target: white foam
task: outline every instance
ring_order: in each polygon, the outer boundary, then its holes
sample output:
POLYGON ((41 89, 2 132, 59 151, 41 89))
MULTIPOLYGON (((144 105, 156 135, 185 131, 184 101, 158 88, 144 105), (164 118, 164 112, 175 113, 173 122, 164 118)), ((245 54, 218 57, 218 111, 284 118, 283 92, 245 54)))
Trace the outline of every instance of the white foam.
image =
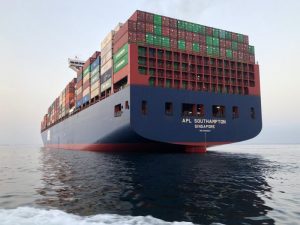
POLYGON ((59 210, 51 210, 41 209, 26 207, 21 207, 14 209, 0 209, 0 225, 155 225, 191 225, 194 223, 186 222, 168 222, 155 218, 151 216, 124 216, 112 214, 102 214, 91 216, 80 216, 69 214, 59 210))

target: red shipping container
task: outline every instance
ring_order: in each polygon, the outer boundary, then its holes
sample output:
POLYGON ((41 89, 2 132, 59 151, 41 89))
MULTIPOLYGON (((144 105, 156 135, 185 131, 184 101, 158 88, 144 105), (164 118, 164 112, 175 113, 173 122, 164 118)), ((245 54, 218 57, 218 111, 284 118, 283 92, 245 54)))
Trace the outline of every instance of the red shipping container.
POLYGON ((248 45, 249 43, 249 38, 246 34, 244 37, 244 43, 248 45))
POLYGON ((238 57, 238 52, 237 51, 233 51, 233 59, 235 59, 235 61, 238 57))
POLYGON ((232 33, 232 40, 237 41, 238 39, 238 35, 236 33, 232 33))
POLYGON ((128 21, 128 31, 136 31, 137 29, 137 23, 135 21, 129 20, 128 21))
POLYGON ((205 44, 200 44, 200 54, 205 55, 206 55, 207 51, 207 45, 205 44))
POLYGON ((220 55, 223 59, 224 58, 226 57, 226 49, 224 48, 220 48, 220 55))
POLYGON ((146 23, 146 33, 154 33, 154 25, 149 23, 146 23))
POLYGON ((249 54, 247 53, 243 53, 243 61, 248 62, 249 60, 249 54))
POLYGON ((152 23, 153 25, 154 15, 150 13, 146 13, 146 16, 145 21, 148 23, 152 23))
POLYGON ((193 42, 201 43, 200 42, 200 35, 195 33, 193 33, 193 42))
POLYGON ((221 39, 220 40, 220 47, 222 48, 226 48, 226 44, 225 40, 221 39))
POLYGON ((201 44, 205 45, 206 43, 206 39, 204 35, 199 35, 200 41, 201 44))
POLYGON ((146 41, 146 34, 144 33, 136 33, 136 41, 140 43, 140 42, 145 43, 146 41))
POLYGON ((191 42, 193 41, 193 33, 192 32, 188 32, 187 30, 186 35, 185 37, 186 41, 191 42))
POLYGON ((249 53, 248 52, 248 44, 243 44, 243 52, 249 53))
POLYGON ((255 56, 253 55, 249 55, 249 62, 253 64, 255 63, 255 56))
POLYGON ((128 32, 125 33, 125 34, 116 41, 114 41, 114 46, 113 51, 114 55, 124 44, 128 42, 128 32))
POLYGON ((226 40, 225 45, 226 48, 231 49, 231 46, 232 42, 228 40, 226 40))
POLYGON ((242 43, 238 43, 238 51, 243 51, 243 47, 244 47, 242 43))
POLYGON ((144 27, 146 27, 144 22, 137 22, 137 24, 136 28, 137 32, 145 32, 146 28, 144 27))
POLYGON ((192 51, 193 47, 192 42, 186 42, 186 51, 192 51))
POLYGON ((121 38, 129 31, 132 32, 136 32, 137 28, 137 23, 131 20, 129 20, 119 29, 118 33, 117 31, 114 37, 113 43, 115 43, 121 38))
POLYGON ((209 27, 204 27, 206 28, 205 31, 206 29, 206 34, 210 36, 214 35, 213 34, 213 28, 209 27))
POLYGON ((96 58, 101 55, 101 52, 97 51, 90 57, 92 58, 96 58))
POLYGON ((169 21, 170 21, 168 17, 162 16, 162 26, 169 27, 169 21))
POLYGON ((128 42, 131 43, 135 43, 136 41, 136 33, 134 32, 128 32, 128 42))
POLYGON ((238 52, 238 60, 241 60, 242 62, 243 58, 243 53, 242 52, 238 52))
POLYGON ((178 39, 185 40, 185 31, 181 30, 178 30, 178 39))
POLYGON ((163 36, 167 36, 167 38, 170 34, 170 28, 168 27, 162 27, 162 34, 163 36))
POLYGON ((169 33, 170 38, 177 39, 177 29, 172 28, 171 27, 169 31, 170 35, 169 33))
POLYGON ((178 43, 177 39, 175 39, 171 38, 170 41, 170 46, 172 50, 177 49, 177 45, 178 43))
POLYGON ((138 10, 130 17, 130 20, 139 21, 145 21, 145 19, 146 13, 138 10))
POLYGON ((170 28, 178 29, 177 28, 177 20, 172 18, 169 18, 169 24, 170 28))

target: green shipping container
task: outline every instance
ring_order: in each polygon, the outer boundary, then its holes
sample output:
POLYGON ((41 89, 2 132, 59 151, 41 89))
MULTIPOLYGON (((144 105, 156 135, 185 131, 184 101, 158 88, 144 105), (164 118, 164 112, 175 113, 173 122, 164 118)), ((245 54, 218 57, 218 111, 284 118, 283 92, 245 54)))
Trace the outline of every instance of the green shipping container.
POLYGON ((213 28, 213 36, 217 38, 219 38, 219 29, 213 28))
POLYGON ((90 71, 90 66, 88 66, 83 72, 83 76, 86 76, 90 71))
POLYGON ((207 55, 212 56, 213 56, 213 47, 209 46, 206 47, 207 53, 207 55))
POLYGON ((155 43, 153 41, 154 37, 152 34, 146 34, 146 43, 152 45, 155 43))
POLYGON ((180 20, 179 21, 178 19, 177 24, 178 29, 185 30, 186 29, 185 24, 185 22, 180 20))
POLYGON ((186 30, 190 32, 193 32, 193 23, 187 22, 186 25, 186 30))
POLYGON ((114 62, 118 62, 122 57, 128 53, 128 43, 127 43, 119 49, 116 54, 115 53, 113 57, 114 61, 114 62))
POLYGON ((154 35, 153 38, 153 44, 159 46, 161 46, 161 36, 158 36, 154 35))
POLYGON ((197 24, 194 24, 193 27, 193 32, 200 33, 201 34, 205 34, 205 26, 197 24))
POLYGON ((244 42, 244 36, 242 34, 238 34, 238 42, 244 42))
POLYGON ((206 45, 211 46, 213 45, 213 38, 210 36, 206 36, 206 45))
POLYGON ((183 50, 187 49, 186 48, 185 41, 183 40, 178 40, 178 49, 183 50))
POLYGON ((227 40, 231 40, 232 38, 231 32, 225 31, 225 37, 227 40))
POLYGON ((234 41, 232 41, 232 49, 234 50, 238 50, 238 43, 234 41))
POLYGON ((154 25, 154 33, 157 35, 161 35, 162 33, 162 26, 160 25, 154 25))
POLYGON ((220 30, 219 34, 220 38, 225 39, 226 37, 226 31, 222 30, 220 30))
POLYGON ((161 43, 162 47, 170 48, 170 39, 167 37, 162 37, 161 39, 161 43))
POLYGON ((212 40, 212 45, 218 47, 219 45, 219 38, 213 37, 212 40))
POLYGON ((158 15, 155 14, 153 18, 153 21, 154 25, 162 25, 162 16, 158 15))
POLYGON ((214 56, 218 57, 219 55, 219 48, 218 47, 214 47, 212 48, 213 56, 214 56))
POLYGON ((200 47, 199 43, 193 43, 192 46, 194 52, 200 52, 200 47))
POLYGON ((254 46, 249 45, 248 48, 250 54, 254 55, 255 51, 254 46))
POLYGON ((114 73, 118 72, 120 70, 125 67, 128 63, 128 54, 124 55, 120 60, 117 61, 119 62, 114 62, 114 73))
POLYGON ((232 50, 228 49, 226 49, 226 57, 232 59, 233 55, 232 50))

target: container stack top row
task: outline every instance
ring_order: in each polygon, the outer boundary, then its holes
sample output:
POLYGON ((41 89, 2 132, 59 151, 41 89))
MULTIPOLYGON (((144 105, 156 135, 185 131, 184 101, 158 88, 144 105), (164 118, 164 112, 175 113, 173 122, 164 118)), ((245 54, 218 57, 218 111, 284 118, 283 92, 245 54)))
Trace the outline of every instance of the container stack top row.
POLYGON ((190 52, 194 52, 212 57, 223 58, 250 63, 255 63, 254 52, 254 46, 249 45, 249 39, 247 35, 224 30, 190 22, 141 11, 136 11, 126 22, 122 28, 115 34, 115 41, 121 40, 121 38, 125 32, 128 32, 128 43, 133 43, 149 45, 162 48, 190 52))

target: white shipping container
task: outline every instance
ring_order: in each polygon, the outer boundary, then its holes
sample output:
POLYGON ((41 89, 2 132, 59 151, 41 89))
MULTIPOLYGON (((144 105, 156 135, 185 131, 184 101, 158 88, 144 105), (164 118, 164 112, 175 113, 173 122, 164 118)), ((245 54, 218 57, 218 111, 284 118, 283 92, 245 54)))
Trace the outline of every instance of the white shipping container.
POLYGON ((103 49, 103 47, 107 45, 107 43, 113 39, 115 33, 116 32, 112 30, 112 31, 107 34, 106 37, 102 40, 101 45, 101 49, 103 49))
POLYGON ((83 83, 84 83, 90 79, 90 73, 83 78, 83 83))
POLYGON ((89 87, 84 90, 83 91, 83 96, 85 96, 89 94, 90 94, 90 87, 89 87))
POLYGON ((98 94, 99 96, 100 89, 98 88, 94 90, 91 92, 91 98, 93 98, 97 96, 98 94))
POLYGON ((102 66, 108 61, 113 58, 113 51, 112 50, 108 52, 103 56, 101 56, 101 66, 102 66))
POLYGON ((113 60, 112 59, 108 61, 107 61, 105 65, 101 66, 101 75, 105 73, 108 69, 112 68, 113 64, 113 60))
POLYGON ((113 44, 111 40, 109 43, 108 41, 108 44, 101 49, 101 59, 103 54, 104 56, 108 51, 112 50, 113 46, 113 44))
POLYGON ((100 87, 100 84, 98 80, 96 83, 95 81, 94 85, 93 83, 91 87, 91 92, 96 89, 100 87))

